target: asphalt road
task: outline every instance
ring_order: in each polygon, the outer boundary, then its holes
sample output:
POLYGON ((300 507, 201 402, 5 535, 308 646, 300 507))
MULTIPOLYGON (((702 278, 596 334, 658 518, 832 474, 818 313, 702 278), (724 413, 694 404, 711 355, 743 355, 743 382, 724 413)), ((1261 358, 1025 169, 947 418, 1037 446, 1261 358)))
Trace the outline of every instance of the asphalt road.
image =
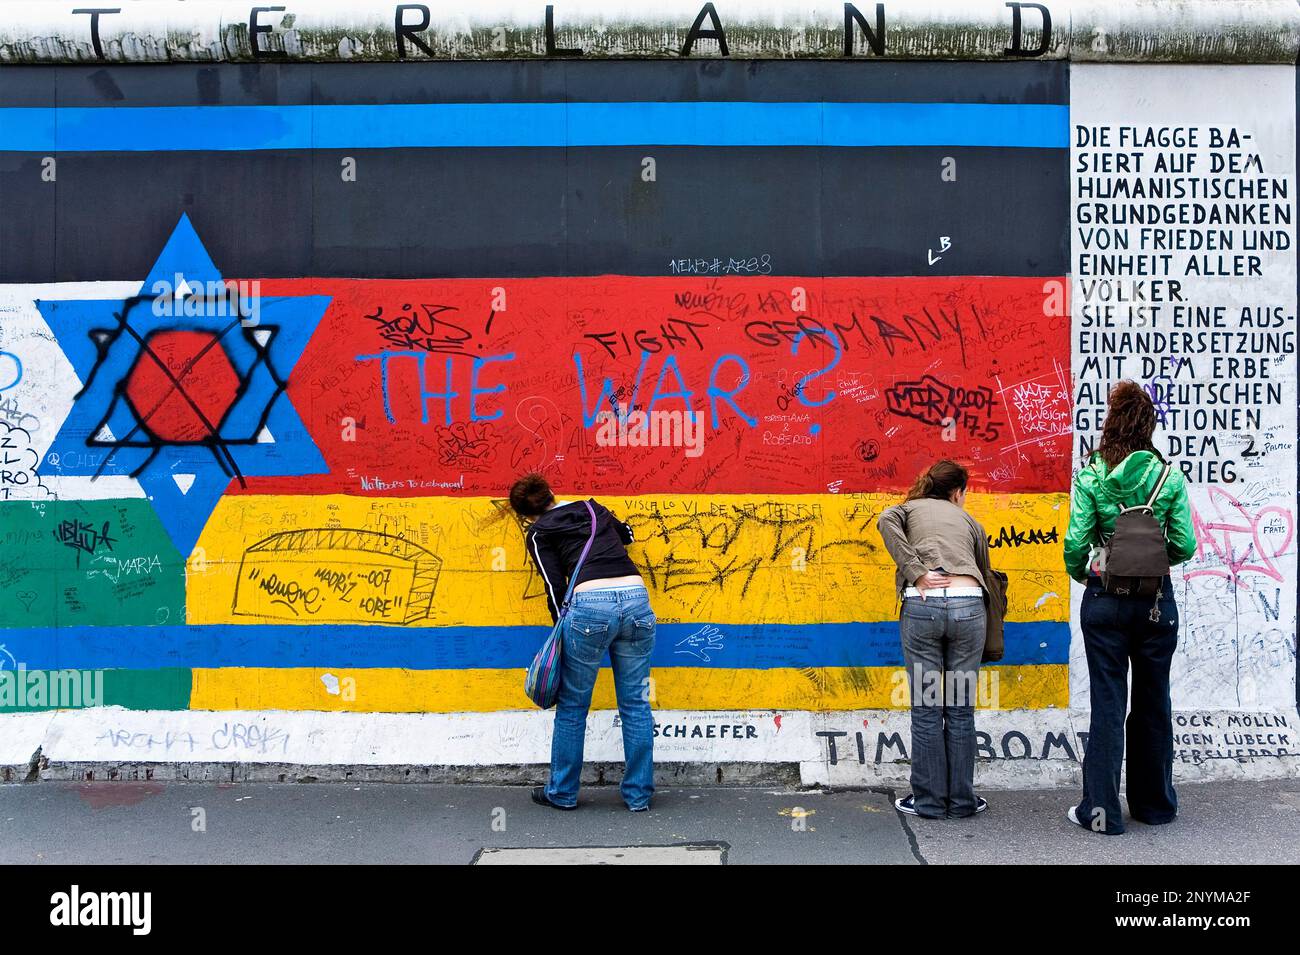
POLYGON ((1074 791, 988 792, 990 811, 969 820, 931 821, 902 817, 892 809, 891 794, 883 791, 798 791, 755 788, 660 789, 651 813, 627 813, 615 787, 586 788, 578 812, 561 812, 531 804, 527 788, 460 785, 318 783, 314 784, 94 783, 43 782, 0 786, 0 864, 284 863, 410 863, 495 864, 573 862, 678 864, 1158 863, 1300 863, 1300 780, 1180 786, 1180 819, 1162 828, 1132 823, 1126 835, 1108 838, 1078 829, 1063 818, 1074 791))

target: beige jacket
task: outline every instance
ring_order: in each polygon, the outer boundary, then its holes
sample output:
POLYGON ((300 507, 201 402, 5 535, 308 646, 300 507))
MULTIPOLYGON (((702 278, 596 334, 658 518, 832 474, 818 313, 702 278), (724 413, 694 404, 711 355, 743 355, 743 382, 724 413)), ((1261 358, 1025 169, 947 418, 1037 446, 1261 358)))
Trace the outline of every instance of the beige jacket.
POLYGON ((949 575, 966 575, 985 582, 988 565, 987 535, 981 525, 962 508, 948 501, 931 498, 921 498, 885 509, 878 518, 878 528, 887 549, 897 566, 896 589, 899 595, 928 571, 941 569, 949 575))
POLYGON ((966 575, 980 581, 984 590, 987 611, 985 661, 995 661, 1003 656, 1003 633, 1006 608, 1006 577, 990 567, 987 535, 983 527, 962 508, 946 500, 921 498, 888 508, 877 518, 877 526, 886 547, 897 566, 896 589, 901 600, 905 589, 929 571, 941 569, 950 575, 966 575))

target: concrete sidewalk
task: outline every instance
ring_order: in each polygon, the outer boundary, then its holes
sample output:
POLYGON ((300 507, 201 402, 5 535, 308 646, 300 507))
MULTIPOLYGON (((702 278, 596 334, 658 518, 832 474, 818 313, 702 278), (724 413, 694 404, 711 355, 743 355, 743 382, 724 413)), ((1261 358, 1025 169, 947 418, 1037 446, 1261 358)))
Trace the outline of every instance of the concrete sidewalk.
POLYGON ((528 788, 466 785, 336 784, 77 783, 49 782, 0 786, 0 863, 455 863, 584 862, 629 863, 1023 863, 1300 863, 1300 780, 1180 786, 1181 817, 1169 826, 1153 828, 1134 823, 1123 837, 1103 837, 1075 828, 1063 818, 1074 791, 986 792, 991 811, 969 820, 933 821, 902 817, 892 809, 891 793, 882 790, 825 792, 752 788, 661 789, 649 814, 629 814, 614 787, 584 788, 580 811, 560 812, 531 804, 528 788))

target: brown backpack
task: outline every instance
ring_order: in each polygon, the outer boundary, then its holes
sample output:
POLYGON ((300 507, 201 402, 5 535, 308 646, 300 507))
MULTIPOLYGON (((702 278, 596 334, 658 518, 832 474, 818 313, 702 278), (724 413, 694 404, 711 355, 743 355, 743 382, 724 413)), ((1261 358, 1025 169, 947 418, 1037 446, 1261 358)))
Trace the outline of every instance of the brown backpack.
MULTIPOLYGON (((1146 503, 1121 509, 1109 538, 1103 541, 1100 564, 1100 575, 1104 592, 1118 596, 1159 598, 1164 578, 1170 570, 1164 530, 1154 516, 1154 505, 1170 473, 1170 465, 1166 463, 1146 503)), ((1158 602, 1152 618, 1158 621, 1158 602)))

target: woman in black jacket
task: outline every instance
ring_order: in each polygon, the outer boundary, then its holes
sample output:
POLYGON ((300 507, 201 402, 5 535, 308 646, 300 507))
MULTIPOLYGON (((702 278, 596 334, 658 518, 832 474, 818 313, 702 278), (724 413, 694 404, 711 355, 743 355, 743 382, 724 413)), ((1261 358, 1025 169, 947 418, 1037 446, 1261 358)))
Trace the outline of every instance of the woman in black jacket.
POLYGON ((624 745, 626 767, 620 791, 631 812, 648 810, 653 792, 653 718, 650 706, 650 661, 657 623, 643 580, 624 547, 632 541, 631 528, 594 500, 557 502, 544 476, 531 473, 513 484, 509 497, 513 510, 528 522, 525 544, 542 578, 552 619, 557 618, 575 568, 589 538, 592 544, 578 572, 563 634, 562 672, 553 733, 550 782, 533 790, 533 801, 567 811, 577 807, 586 725, 594 684, 606 652, 611 661, 624 745), (595 513, 595 535, 591 535, 591 510, 595 513))

